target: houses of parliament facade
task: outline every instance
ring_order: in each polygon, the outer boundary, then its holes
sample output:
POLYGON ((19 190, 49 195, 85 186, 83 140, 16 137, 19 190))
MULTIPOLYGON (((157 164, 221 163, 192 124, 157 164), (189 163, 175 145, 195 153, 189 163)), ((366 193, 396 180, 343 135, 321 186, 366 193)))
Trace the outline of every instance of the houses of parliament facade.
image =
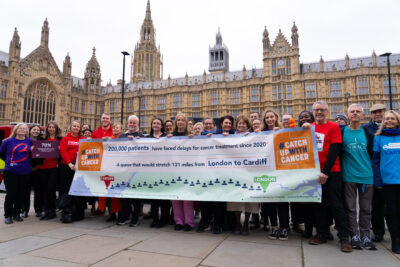
MULTIPOLYGON (((247 115, 255 111, 261 112, 267 109, 272 109, 281 115, 292 114, 295 118, 302 110, 311 110, 312 104, 317 100, 324 100, 329 104, 330 112, 329 116, 332 120, 338 112, 346 112, 347 104, 358 103, 363 106, 367 115, 373 104, 382 103, 389 107, 389 87, 386 57, 377 56, 374 51, 370 56, 359 58, 351 58, 347 55, 341 60, 325 60, 321 57, 319 61, 312 63, 300 63, 299 39, 298 28, 293 24, 289 41, 280 30, 275 40, 271 41, 267 28, 260 32, 260 40, 256 40, 263 48, 263 68, 229 71, 229 50, 223 42, 221 32, 217 32, 215 45, 209 48, 209 72, 197 75, 162 79, 163 65, 160 49, 156 44, 154 27, 151 17, 150 3, 148 1, 145 16, 140 32, 140 39, 136 45, 132 56, 130 75, 125 86, 124 121, 131 114, 139 115, 142 130, 149 130, 149 124, 153 116, 169 119, 181 111, 191 118, 218 117, 229 114, 235 117, 240 114, 247 115)), ((82 79, 71 75, 71 59, 67 53, 60 71, 49 49, 49 26, 46 18, 42 28, 40 45, 25 58, 21 58, 21 42, 16 27, 12 37, 8 53, 0 51, 0 125, 16 121, 44 124, 51 120, 56 120, 65 131, 72 120, 79 120, 90 125, 92 129, 100 125, 100 115, 105 112, 110 113, 115 122, 121 119, 121 83, 101 85, 101 70, 94 47, 82 79)), ((390 58, 391 68, 391 83, 393 99, 393 109, 398 111, 399 99, 398 85, 400 81, 400 54, 392 54, 390 58)))

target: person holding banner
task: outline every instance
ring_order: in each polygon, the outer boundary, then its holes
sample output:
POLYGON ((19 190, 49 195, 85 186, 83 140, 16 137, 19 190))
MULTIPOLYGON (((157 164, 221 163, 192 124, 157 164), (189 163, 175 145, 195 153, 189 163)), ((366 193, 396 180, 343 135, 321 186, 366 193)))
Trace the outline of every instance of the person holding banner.
MULTIPOLYGON (((267 238, 274 240, 278 239, 281 240, 288 240, 289 220, 289 203, 285 202, 279 202, 277 203, 263 203, 262 207, 263 213, 267 214, 270 220, 271 226, 271 231, 267 238), (279 220, 279 226, 278 223, 278 218, 279 220)), ((279 130, 282 126, 279 120, 279 115, 275 112, 271 110, 265 110, 263 117, 263 131, 279 130)))
POLYGON ((400 212, 400 170, 399 165, 400 155, 399 151, 400 143, 400 116, 396 111, 390 110, 385 112, 382 123, 374 138, 373 151, 373 160, 374 186, 383 190, 383 194, 385 199, 385 213, 387 225, 390 233, 392 244, 392 251, 397 254, 400 254, 400 220, 399 216, 400 212))
MULTIPOLYGON (((227 211, 234 212, 235 216, 235 227, 234 234, 239 235, 237 234, 249 235, 249 221, 251 212, 258 215, 259 209, 259 203, 247 202, 227 202, 227 211), (244 222, 242 228, 241 219, 241 213, 244 212, 245 216, 244 222)), ((239 115, 236 120, 236 135, 240 135, 245 136, 249 133, 249 129, 251 128, 251 124, 248 118, 243 115, 239 115)))
POLYGON ((195 123, 193 127, 193 131, 194 135, 198 136, 202 134, 201 133, 203 130, 203 124, 202 122, 198 122, 196 123, 195 123))
MULTIPOLYGON (((297 203, 298 212, 303 216, 304 224, 305 228, 303 233, 302 236, 304 238, 308 238, 308 239, 312 237, 313 229, 315 225, 315 220, 314 216, 313 207, 314 205, 310 203, 297 203)), ((314 122, 315 122, 314 116, 313 116, 312 112, 305 110, 300 113, 298 118, 299 126, 300 127, 301 127, 306 123, 310 124, 314 122)))
POLYGON ((174 124, 172 120, 166 120, 164 124, 164 130, 165 134, 169 134, 171 133, 172 135, 173 129, 173 124, 174 124))
MULTIPOLYGON (((214 234, 218 234, 222 233, 222 228, 224 220, 224 215, 226 207, 226 202, 199 201, 200 207, 201 217, 200 222, 196 231, 199 232, 204 232, 210 225, 213 218, 213 224, 212 231, 214 234)), ((216 133, 216 129, 214 121, 211 117, 207 117, 203 119, 204 130, 202 130, 201 135, 211 135, 216 133)), ((223 119, 220 120, 223 122, 223 119)))
MULTIPOLYGON (((170 214, 171 200, 151 200, 151 207, 150 212, 153 220, 149 227, 155 227, 160 228, 164 226, 169 222, 170 218, 170 214), (162 212, 159 215, 159 209, 162 212)), ((164 124, 162 119, 158 117, 154 117, 151 122, 151 126, 150 133, 146 138, 159 138, 167 136, 164 132, 164 124)))
MULTIPOLYGON (((92 140, 93 139, 101 139, 104 137, 111 137, 113 134, 113 130, 111 124, 111 118, 110 114, 106 113, 103 113, 101 117, 101 126, 99 126, 96 130, 95 129, 91 135, 92 140)), ((96 212, 91 214, 91 216, 99 216, 105 212, 106 200, 108 199, 104 197, 98 197, 98 208, 96 212)), ((112 215, 109 216, 112 217, 112 215)))
MULTIPOLYGON (((313 104, 313 114, 316 120, 312 125, 314 124, 320 163, 321 173, 318 178, 320 184, 322 184, 322 203, 315 205, 315 212, 317 231, 317 235, 313 238, 309 240, 309 244, 314 245, 318 245, 327 242, 329 231, 328 209, 332 210, 333 215, 335 222, 335 227, 338 231, 338 236, 340 239, 340 248, 342 252, 352 252, 352 247, 349 240, 350 232, 349 234, 348 220, 343 201, 342 193, 343 189, 342 184, 342 179, 340 173, 339 155, 342 143, 340 129, 337 124, 327 120, 328 110, 328 104, 324 101, 318 101, 313 104)), ((309 128, 310 124, 304 124, 302 127, 309 128)))
MULTIPOLYGON (((141 208, 141 199, 134 199, 122 198, 121 201, 122 209, 121 216, 118 217, 117 225, 123 225, 130 221, 129 227, 137 226, 140 212, 141 208), (132 218, 130 219, 131 214, 132 214, 132 218), (132 208, 133 205, 133 210, 132 208)), ((120 136, 120 138, 128 138, 130 139, 144 137, 139 131, 139 119, 136 115, 132 115, 128 117, 127 124, 128 129, 125 133, 120 136)))
MULTIPOLYGON (((81 125, 79 121, 73 121, 71 124, 70 129, 67 135, 61 139, 60 145, 61 165, 60 169, 61 177, 58 206, 66 206, 62 208, 63 210, 61 217, 61 221, 64 223, 70 223, 75 220, 82 219, 84 215, 84 213, 80 206, 76 203, 81 201, 75 201, 76 206, 79 206, 76 214, 73 214, 70 201, 71 197, 67 196, 75 173, 76 167, 76 161, 77 155, 79 148, 79 140, 85 138, 81 135, 80 137, 81 125), (66 205, 62 205, 63 202, 66 205)), ((74 198, 75 200, 78 198, 74 198)))
MULTIPOLYGON (((38 166, 38 173, 40 193, 41 203, 43 202, 44 214, 39 220, 48 220, 56 218, 56 192, 57 180, 59 172, 59 168, 58 167, 59 163, 57 158, 45 158, 43 162, 38 166)), ((58 125, 55 121, 50 121, 46 127, 44 136, 44 140, 55 142, 61 141, 61 130, 58 125)))
MULTIPOLYGON (((180 231, 178 230, 190 231, 194 228, 194 202, 192 201, 172 200, 172 202, 175 224, 175 230, 180 231)), ((187 121, 187 117, 182 113, 178 113, 175 119, 174 124, 174 130, 172 134, 168 134, 168 137, 175 136, 189 136, 190 134, 187 121)))
POLYGON ((4 181, 6 189, 6 194, 4 204, 4 208, 5 224, 12 224, 14 219, 15 221, 20 222, 24 220, 20 216, 20 212, 23 198, 24 190, 32 170, 31 163, 31 155, 32 139, 28 137, 28 129, 27 125, 23 123, 19 123, 14 127, 10 136, 2 142, 0 149, 1 158, 5 161, 4 174, 4 181))

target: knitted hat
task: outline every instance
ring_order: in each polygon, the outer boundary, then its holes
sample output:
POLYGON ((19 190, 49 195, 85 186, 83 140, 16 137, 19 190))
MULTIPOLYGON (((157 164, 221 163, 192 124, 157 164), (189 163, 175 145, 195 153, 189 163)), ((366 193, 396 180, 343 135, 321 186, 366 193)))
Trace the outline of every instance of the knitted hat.
POLYGON ((348 123, 348 121, 346 115, 343 113, 341 112, 337 114, 335 118, 335 120, 339 118, 345 121, 347 125, 348 123))

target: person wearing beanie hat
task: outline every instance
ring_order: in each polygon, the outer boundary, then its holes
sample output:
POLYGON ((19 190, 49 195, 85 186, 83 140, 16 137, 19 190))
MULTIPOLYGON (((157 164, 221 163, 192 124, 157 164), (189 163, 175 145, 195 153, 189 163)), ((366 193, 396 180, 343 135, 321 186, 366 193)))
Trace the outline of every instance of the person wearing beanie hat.
POLYGON ((339 125, 340 128, 342 128, 348 124, 347 118, 345 114, 341 112, 337 114, 335 118, 335 122, 339 125))

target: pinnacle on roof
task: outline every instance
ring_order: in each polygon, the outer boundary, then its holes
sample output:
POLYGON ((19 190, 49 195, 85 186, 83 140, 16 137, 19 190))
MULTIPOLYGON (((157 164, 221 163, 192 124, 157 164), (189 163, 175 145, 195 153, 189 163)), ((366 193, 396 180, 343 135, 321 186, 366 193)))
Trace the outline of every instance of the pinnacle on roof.
POLYGON ((151 13, 150 4, 150 0, 147 1, 146 13, 145 20, 150 20, 151 22, 151 13))
POLYGON ((295 23, 296 22, 293 22, 292 31, 292 33, 297 33, 298 29, 295 23))

